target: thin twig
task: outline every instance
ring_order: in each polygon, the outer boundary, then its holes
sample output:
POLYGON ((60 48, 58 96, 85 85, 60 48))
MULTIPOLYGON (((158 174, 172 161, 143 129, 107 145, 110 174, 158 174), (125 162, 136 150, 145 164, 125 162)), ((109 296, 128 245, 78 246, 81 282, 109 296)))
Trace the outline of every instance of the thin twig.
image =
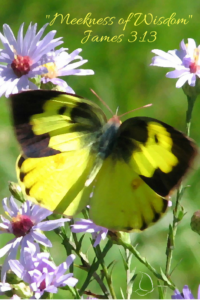
POLYGON ((145 257, 142 257, 138 251, 137 251, 135 247, 130 244, 126 243, 124 243, 121 239, 120 241, 120 245, 121 245, 126 249, 127 249, 143 264, 155 275, 157 279, 161 280, 169 287, 173 290, 175 289, 175 288, 174 284, 170 281, 166 279, 161 275, 163 274, 159 274, 153 266, 147 261, 145 257))
MULTIPOLYGON (((54 231, 61 237, 62 241, 62 242, 67 252, 69 248, 69 247, 78 255, 81 260, 83 266, 81 269, 87 272, 89 272, 91 268, 91 266, 87 258, 78 248, 78 241, 75 237, 74 242, 70 241, 67 237, 65 233, 60 231, 59 232, 55 229, 54 231)), ((108 298, 108 296, 107 296, 109 293, 105 285, 99 276, 95 271, 92 275, 99 285, 103 293, 105 298, 108 298)))
MULTIPOLYGON (((104 261, 104 256, 103 256, 99 245, 96 246, 96 252, 95 250, 97 258, 101 261, 100 262, 101 265, 106 279, 108 287, 110 291, 110 293, 112 297, 112 299, 116 299, 116 297, 113 285, 112 284, 112 280, 111 276, 108 271, 108 270, 104 261)), ((112 242, 111 245, 112 247, 112 242)))

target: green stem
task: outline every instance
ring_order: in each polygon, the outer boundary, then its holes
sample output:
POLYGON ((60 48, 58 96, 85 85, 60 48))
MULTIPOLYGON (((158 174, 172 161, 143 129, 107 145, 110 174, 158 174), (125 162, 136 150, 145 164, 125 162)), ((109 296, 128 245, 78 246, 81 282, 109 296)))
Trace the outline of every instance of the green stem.
POLYGON ((190 136, 190 129, 191 125, 192 113, 194 105, 196 98, 197 97, 191 97, 187 96, 188 104, 188 109, 186 113, 186 132, 187 136, 190 136))
MULTIPOLYGON (((101 263, 101 260, 105 257, 107 253, 110 249, 112 246, 113 245, 111 241, 109 240, 104 248, 104 249, 101 254, 101 259, 98 259, 95 263, 95 260, 91 266, 86 279, 85 280, 85 281, 82 286, 79 292, 80 292, 81 296, 85 290, 90 282, 91 279, 94 273, 98 268, 100 263, 101 263)), ((106 298, 108 298, 109 294, 106 294, 106 298)))
POLYGON ((139 261, 147 267, 150 271, 151 272, 155 275, 157 279, 161 280, 169 287, 170 287, 173 291, 175 287, 173 283, 166 279, 160 274, 158 273, 154 267, 150 265, 150 264, 146 259, 146 258, 141 256, 140 254, 136 249, 136 248, 131 245, 126 243, 121 240, 120 243, 124 248, 129 250, 139 261))
POLYGON ((107 283, 108 287, 110 291, 110 293, 112 297, 112 299, 117 299, 115 293, 112 283, 112 279, 110 274, 109 273, 104 261, 104 258, 103 258, 101 250, 99 245, 96 246, 96 252, 95 250, 98 259, 100 260, 100 263, 102 267, 107 283))
MULTIPOLYGON (((80 246, 79 246, 77 238, 75 236, 74 243, 71 241, 70 241, 66 234, 64 230, 64 228, 61 229, 63 229, 62 231, 55 229, 54 232, 58 234, 62 240, 62 243, 66 250, 67 253, 69 250, 69 248, 75 252, 80 258, 83 266, 82 269, 83 270, 89 273, 91 266, 86 256, 80 250, 80 246)), ((102 290, 102 291, 104 294, 104 298, 107 298, 108 292, 107 288, 106 287, 99 276, 95 271, 92 275, 99 285, 102 290)))
MULTIPOLYGON (((181 196, 182 196, 183 187, 181 184, 180 187, 177 192, 175 207, 173 211, 173 221, 172 226, 169 227, 169 231, 168 235, 166 251, 166 257, 167 255, 166 264, 165 274, 170 280, 171 272, 171 267, 173 255, 175 241, 179 220, 178 216, 179 212, 181 196)), ((192 112, 193 110, 196 97, 193 97, 187 96, 188 104, 188 108, 186 114, 186 136, 190 136, 191 121, 192 117, 192 112)), ((164 287, 163 292, 163 296, 165 299, 167 288, 168 287, 164 287)))
MULTIPOLYGON (((166 253, 167 258, 166 260, 166 264, 165 275, 168 277, 166 278, 170 278, 171 266, 173 254, 174 246, 175 239, 178 225, 178 214, 180 203, 180 196, 182 188, 182 186, 181 185, 177 192, 175 207, 173 211, 173 221, 171 229, 169 229, 167 244, 166 253)), ((164 287, 163 292, 163 296, 165 300, 166 293, 167 291, 167 287, 164 287)))
POLYGON ((131 299, 132 289, 132 285, 130 284, 131 282, 130 283, 131 279, 131 266, 130 251, 127 249, 125 249, 126 257, 127 268, 126 275, 126 282, 127 286, 126 291, 126 295, 127 299, 131 299))

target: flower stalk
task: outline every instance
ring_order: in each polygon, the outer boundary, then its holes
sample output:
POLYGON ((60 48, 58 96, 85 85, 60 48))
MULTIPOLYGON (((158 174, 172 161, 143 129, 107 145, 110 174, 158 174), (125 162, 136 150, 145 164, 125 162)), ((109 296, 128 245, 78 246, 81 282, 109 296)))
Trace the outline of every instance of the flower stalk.
MULTIPOLYGON (((185 213, 181 213, 181 209, 183 212, 183 209, 180 204, 181 198, 183 194, 184 190, 183 186, 181 184, 177 192, 175 206, 173 212, 173 220, 172 225, 169 225, 169 230, 167 242, 166 255, 167 256, 166 261, 166 265, 165 274, 170 280, 171 273, 172 275, 171 268, 172 260, 173 256, 173 252, 175 247, 175 239, 179 222, 181 221, 185 213)), ((187 94, 188 108, 187 107, 186 118, 186 134, 189 138, 190 134, 191 122, 192 118, 192 114, 196 98, 194 95, 193 97, 187 94)), ((165 299, 167 288, 168 287, 164 287, 163 292, 163 296, 165 299)), ((193 88, 189 87, 191 88, 189 89, 195 89, 193 88)), ((184 91, 186 94, 185 90, 184 88, 184 91)))

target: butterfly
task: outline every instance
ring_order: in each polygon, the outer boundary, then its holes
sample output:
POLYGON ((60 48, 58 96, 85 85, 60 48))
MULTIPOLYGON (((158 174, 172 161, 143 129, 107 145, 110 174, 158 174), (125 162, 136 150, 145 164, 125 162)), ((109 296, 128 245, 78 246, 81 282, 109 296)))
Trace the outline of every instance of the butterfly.
POLYGON ((122 123, 116 115, 108 120, 98 105, 77 95, 56 91, 36 90, 10 95, 14 127, 17 139, 21 147, 22 152, 17 161, 17 175, 23 191, 28 199, 33 201, 50 210, 71 217, 84 209, 86 205, 90 205, 89 214, 92 221, 96 224, 112 230, 118 230, 127 232, 144 230, 159 219, 168 208, 168 198, 172 191, 176 188, 191 165, 197 153, 197 149, 194 142, 179 131, 161 121, 148 117, 138 117, 130 118, 122 123))

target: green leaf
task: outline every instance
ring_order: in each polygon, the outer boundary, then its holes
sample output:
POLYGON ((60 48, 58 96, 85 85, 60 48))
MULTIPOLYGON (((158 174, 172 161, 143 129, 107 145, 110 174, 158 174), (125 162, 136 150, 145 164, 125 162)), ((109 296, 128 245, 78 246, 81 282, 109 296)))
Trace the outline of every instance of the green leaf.
POLYGON ((122 296, 122 299, 125 299, 123 291, 121 287, 120 288, 120 292, 122 296))
POLYGON ((177 216, 178 221, 181 221, 186 214, 187 213, 182 205, 181 207, 180 205, 180 209, 178 213, 178 218, 177 216))
POLYGON ((50 82, 45 83, 45 84, 41 82, 41 87, 40 88, 44 90, 53 90, 55 86, 52 82, 48 81, 50 82))
POLYGON ((99 264, 99 261, 96 261, 96 258, 94 258, 93 263, 92 263, 87 275, 87 276, 84 283, 83 284, 80 290, 79 291, 79 292, 81 296, 89 284, 92 277, 94 273, 98 268, 99 264))
POLYGON ((80 251, 82 244, 83 239, 85 236, 85 234, 83 234, 79 240, 77 246, 77 251, 80 251))
POLYGON ((120 254, 122 258, 122 260, 124 265, 125 271, 127 271, 129 267, 127 262, 123 256, 123 255, 120 249, 119 250, 120 254))
POLYGON ((117 261, 113 261, 113 263, 110 273, 110 277, 112 275, 116 262, 117 261))
POLYGON ((39 88, 41 87, 41 75, 37 75, 33 78, 29 78, 29 82, 30 81, 33 83, 39 88))
POLYGON ((136 270, 136 266, 134 270, 134 272, 133 270, 130 274, 130 276, 132 276, 130 280, 130 282, 132 282, 133 283, 138 275, 139 274, 135 274, 136 270))
POLYGON ((115 263, 117 262, 115 260, 111 262, 107 267, 108 270, 114 263, 115 263))
POLYGON ((174 284, 170 281, 164 273, 160 267, 160 269, 161 275, 160 273, 161 277, 166 284, 167 282, 168 287, 169 285, 170 287, 175 289, 175 288, 174 284))

